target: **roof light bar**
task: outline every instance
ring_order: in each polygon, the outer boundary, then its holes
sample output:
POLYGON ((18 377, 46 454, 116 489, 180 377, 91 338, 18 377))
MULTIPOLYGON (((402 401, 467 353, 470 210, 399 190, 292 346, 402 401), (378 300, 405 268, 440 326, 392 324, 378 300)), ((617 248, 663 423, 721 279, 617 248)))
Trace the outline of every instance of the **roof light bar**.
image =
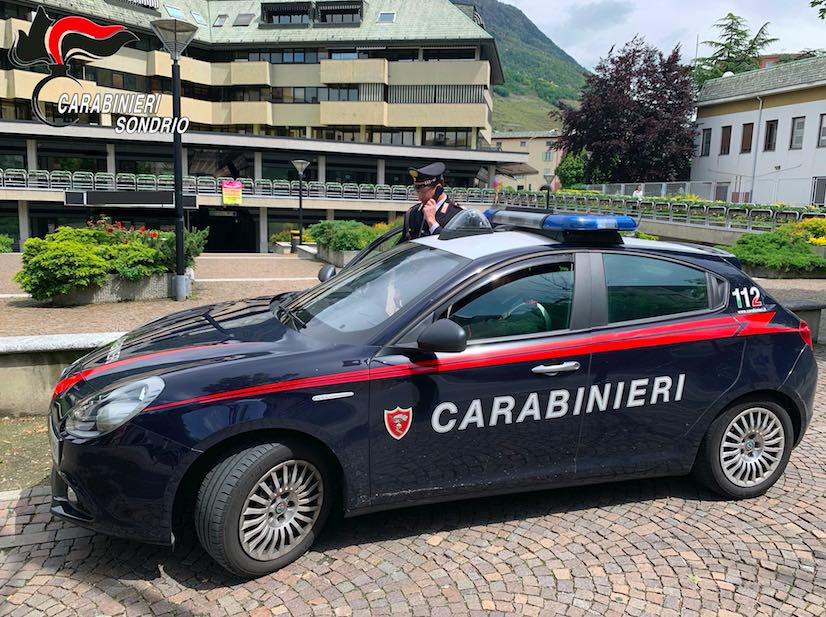
POLYGON ((515 211, 500 209, 490 209, 484 213, 493 225, 507 225, 524 228, 548 231, 616 231, 635 231, 637 227, 636 220, 628 216, 569 215, 551 214, 536 212, 515 211))

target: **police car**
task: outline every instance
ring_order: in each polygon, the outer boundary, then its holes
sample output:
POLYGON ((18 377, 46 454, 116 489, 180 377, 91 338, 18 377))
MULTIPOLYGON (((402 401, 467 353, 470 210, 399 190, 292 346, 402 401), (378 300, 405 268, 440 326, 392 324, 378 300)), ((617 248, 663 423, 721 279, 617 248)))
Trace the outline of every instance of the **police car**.
POLYGON ((104 533, 168 546, 193 526, 207 553, 238 576, 255 577, 279 569, 309 549, 334 507, 346 516, 415 504, 596 482, 692 473, 713 490, 731 499, 759 496, 777 481, 811 420, 817 369, 808 327, 745 275, 734 257, 720 250, 620 236, 636 227, 633 218, 561 215, 508 209, 460 213, 438 235, 376 249, 339 273, 324 268, 321 284, 293 296, 231 302, 184 311, 147 324, 67 367, 55 389, 49 420, 54 460, 52 513, 104 533))

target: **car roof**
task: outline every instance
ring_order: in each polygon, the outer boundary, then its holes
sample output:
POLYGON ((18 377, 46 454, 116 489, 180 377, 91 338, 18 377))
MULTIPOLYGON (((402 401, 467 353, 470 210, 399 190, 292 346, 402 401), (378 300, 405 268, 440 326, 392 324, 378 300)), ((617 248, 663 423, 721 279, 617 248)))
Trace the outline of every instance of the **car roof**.
MULTIPOLYGON (((416 243, 440 249, 473 260, 517 250, 543 247, 564 246, 559 241, 542 234, 524 230, 498 230, 493 234, 481 234, 443 240, 436 235, 427 236, 414 240, 416 243)), ((642 239, 624 235, 622 245, 628 248, 654 252, 663 251, 687 254, 721 257, 728 254, 723 251, 710 247, 672 242, 642 239)), ((600 244, 598 248, 611 249, 610 245, 600 244)), ((573 245, 565 243, 565 248, 570 249, 573 245)), ((589 245, 580 245, 584 248, 589 245)))

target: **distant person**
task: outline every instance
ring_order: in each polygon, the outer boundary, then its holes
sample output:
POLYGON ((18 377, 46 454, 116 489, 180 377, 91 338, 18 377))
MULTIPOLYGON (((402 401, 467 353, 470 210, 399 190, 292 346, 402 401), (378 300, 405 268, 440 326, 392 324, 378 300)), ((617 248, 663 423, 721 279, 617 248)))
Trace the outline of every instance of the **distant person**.
POLYGON ((632 197, 638 201, 642 199, 644 195, 643 189, 641 184, 638 184, 632 194, 632 197))
POLYGON ((448 198, 443 189, 445 166, 442 162, 437 162, 418 169, 410 169, 410 174, 412 178, 419 202, 408 210, 404 216, 404 227, 403 240, 411 240, 425 236, 438 234, 443 226, 463 209, 448 198))

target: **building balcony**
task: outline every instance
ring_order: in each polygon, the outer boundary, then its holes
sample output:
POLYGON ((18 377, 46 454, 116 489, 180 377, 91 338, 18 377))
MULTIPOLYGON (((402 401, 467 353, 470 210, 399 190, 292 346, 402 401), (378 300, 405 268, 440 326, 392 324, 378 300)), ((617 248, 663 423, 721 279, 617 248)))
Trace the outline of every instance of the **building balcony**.
POLYGON ((320 65, 320 81, 325 84, 388 83, 388 61, 384 59, 360 59, 356 60, 321 60, 320 65))
MULTIPOLYGON (((384 102, 346 101, 322 101, 320 105, 320 118, 321 124, 331 126, 354 126, 363 125, 386 126, 388 119, 388 104, 384 102)), ((398 126, 416 126, 408 124, 398 126)))

